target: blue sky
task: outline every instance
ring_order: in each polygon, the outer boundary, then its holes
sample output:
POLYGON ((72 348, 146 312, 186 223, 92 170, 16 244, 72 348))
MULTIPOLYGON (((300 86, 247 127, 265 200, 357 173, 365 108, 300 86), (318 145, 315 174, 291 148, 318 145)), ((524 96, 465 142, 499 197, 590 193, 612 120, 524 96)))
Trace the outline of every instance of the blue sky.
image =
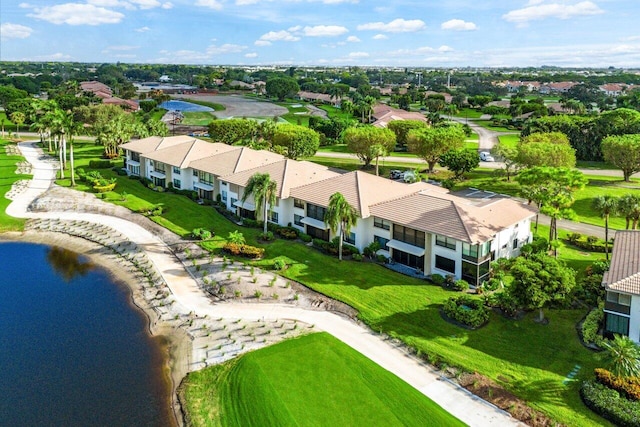
POLYGON ((640 2, 636 0, 403 0, 393 1, 363 0, 79 0, 75 2, 60 0, 0 0, 0 60, 205 64, 258 65, 265 64, 339 66, 343 65, 439 67, 498 66, 640 67, 640 2))

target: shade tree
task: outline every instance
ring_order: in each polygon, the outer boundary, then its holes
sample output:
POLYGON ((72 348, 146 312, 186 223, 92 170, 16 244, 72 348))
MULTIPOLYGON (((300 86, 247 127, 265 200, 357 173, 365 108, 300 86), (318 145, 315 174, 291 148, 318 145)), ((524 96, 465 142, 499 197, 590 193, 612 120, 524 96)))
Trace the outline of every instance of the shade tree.
POLYGON ((442 155, 448 151, 453 150, 460 149, 464 146, 465 136, 464 130, 458 125, 453 126, 411 129, 408 134, 407 140, 409 151, 415 154, 426 161, 428 165, 429 173, 433 173, 436 164, 442 155))
POLYGON ((625 181, 629 182, 631 177, 635 173, 640 172, 640 134, 625 134, 627 135, 609 136, 603 139, 602 144, 602 150, 605 161, 612 164, 622 170, 625 181))
POLYGON ((371 126, 361 126, 359 127, 351 127, 344 132, 343 138, 349 150, 357 155, 360 160, 363 161, 365 167, 369 167, 372 161, 392 151, 396 144, 396 139, 395 135, 391 130, 384 128, 379 128, 371 126))

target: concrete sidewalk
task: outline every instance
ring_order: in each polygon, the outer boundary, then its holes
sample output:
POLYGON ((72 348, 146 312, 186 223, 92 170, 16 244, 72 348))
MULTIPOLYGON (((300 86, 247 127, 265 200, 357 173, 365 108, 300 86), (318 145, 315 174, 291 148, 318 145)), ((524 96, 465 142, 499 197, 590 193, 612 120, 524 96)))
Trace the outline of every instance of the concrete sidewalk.
POLYGON ((120 218, 105 215, 75 212, 28 212, 28 205, 51 186, 56 174, 55 163, 47 159, 35 143, 21 143, 20 148, 24 156, 33 166, 34 177, 26 191, 16 197, 7 209, 7 213, 15 217, 30 218, 53 218, 86 221, 115 228, 146 251, 150 259, 160 272, 174 296, 176 302, 199 316, 206 315, 219 318, 268 319, 293 319, 315 325, 316 329, 326 331, 404 380, 464 422, 473 426, 497 426, 524 425, 506 413, 440 376, 431 369, 383 339, 368 328, 333 313, 308 310, 282 304, 254 304, 228 303, 214 304, 201 290, 166 244, 143 227, 120 218))

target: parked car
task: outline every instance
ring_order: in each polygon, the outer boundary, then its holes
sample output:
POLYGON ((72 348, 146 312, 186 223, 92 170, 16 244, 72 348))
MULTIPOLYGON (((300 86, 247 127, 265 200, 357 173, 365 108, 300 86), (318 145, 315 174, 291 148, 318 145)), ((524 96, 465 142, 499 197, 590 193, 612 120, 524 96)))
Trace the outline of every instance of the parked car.
POLYGON ((482 161, 489 162, 493 162, 495 161, 494 157, 489 153, 491 152, 482 151, 484 152, 480 152, 480 160, 482 161))
POLYGON ((391 170, 390 173, 389 178, 394 180, 403 178, 403 172, 399 170, 391 170))

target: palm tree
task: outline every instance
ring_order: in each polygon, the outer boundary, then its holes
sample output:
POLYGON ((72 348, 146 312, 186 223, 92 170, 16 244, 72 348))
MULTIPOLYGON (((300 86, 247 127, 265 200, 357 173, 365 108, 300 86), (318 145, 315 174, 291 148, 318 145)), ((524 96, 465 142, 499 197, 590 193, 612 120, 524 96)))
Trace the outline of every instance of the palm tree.
POLYGON ((373 108, 376 103, 376 99, 372 96, 366 96, 363 101, 363 103, 366 113, 368 117, 368 121, 370 124, 371 120, 371 116, 373 112, 373 108))
POLYGON ((387 150, 385 146, 381 144, 375 144, 371 146, 371 154, 375 157, 376 161, 376 167, 375 172, 377 177, 379 174, 379 157, 384 156, 388 154, 387 150))
POLYGON ((596 210, 605 221, 605 249, 606 259, 608 262, 609 258, 608 244, 609 240, 609 216, 617 214, 618 208, 618 198, 610 195, 602 195, 595 198, 593 202, 593 209, 596 210))
POLYGON ((354 109, 354 103, 350 100, 346 99, 341 102, 341 109, 346 113, 351 115, 353 113, 354 109))
POLYGON ((17 130, 16 131, 16 137, 18 134, 20 129, 20 125, 21 125, 25 122, 26 116, 23 112, 19 111, 15 111, 9 115, 12 122, 16 125, 17 130))
POLYGON ((263 224, 264 228, 263 232, 266 236, 267 231, 268 213, 271 213, 276 202, 277 183, 271 179, 269 173, 256 173, 251 176, 245 188, 241 201, 244 203, 248 197, 248 196, 252 194, 255 202, 256 212, 263 211, 263 224))
POLYGON ((628 194, 621 197, 618 203, 618 207, 619 213, 625 217, 626 223, 626 229, 636 229, 638 222, 640 218, 640 198, 634 194, 628 194))
POLYGON ((342 260, 342 249, 344 236, 350 232, 351 227, 356 225, 357 219, 357 213, 354 207, 350 205, 343 195, 337 191, 330 197, 328 206, 324 218, 324 222, 330 227, 331 231, 336 232, 337 230, 338 242, 338 248, 339 260, 342 260))
POLYGON ((609 368, 612 373, 620 377, 640 377, 640 349, 629 337, 620 335, 615 335, 613 340, 604 343, 603 360, 609 368))

